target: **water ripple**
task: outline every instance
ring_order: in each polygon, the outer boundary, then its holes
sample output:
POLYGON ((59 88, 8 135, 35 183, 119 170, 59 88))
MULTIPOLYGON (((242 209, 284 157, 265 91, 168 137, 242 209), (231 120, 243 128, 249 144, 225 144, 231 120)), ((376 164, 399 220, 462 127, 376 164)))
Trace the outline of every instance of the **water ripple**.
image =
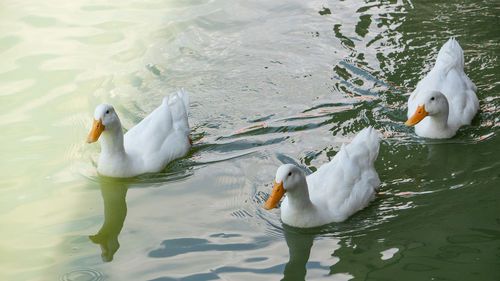
POLYGON ((62 281, 101 281, 105 279, 105 276, 100 272, 96 270, 92 269, 88 268, 90 269, 81 269, 70 272, 63 275, 60 279, 62 281))

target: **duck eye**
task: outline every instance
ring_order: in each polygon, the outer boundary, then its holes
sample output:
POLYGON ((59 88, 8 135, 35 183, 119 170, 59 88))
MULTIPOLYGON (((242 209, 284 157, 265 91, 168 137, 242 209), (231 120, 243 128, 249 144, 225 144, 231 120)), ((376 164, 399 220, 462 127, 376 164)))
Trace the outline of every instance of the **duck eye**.
POLYGON ((288 176, 291 176, 292 174, 292 172, 290 172, 289 171, 288 176))
POLYGON ((435 97, 431 97, 432 102, 434 99, 435 101, 435 97))
POLYGON ((106 114, 109 114, 109 110, 108 111, 107 109, 106 114))

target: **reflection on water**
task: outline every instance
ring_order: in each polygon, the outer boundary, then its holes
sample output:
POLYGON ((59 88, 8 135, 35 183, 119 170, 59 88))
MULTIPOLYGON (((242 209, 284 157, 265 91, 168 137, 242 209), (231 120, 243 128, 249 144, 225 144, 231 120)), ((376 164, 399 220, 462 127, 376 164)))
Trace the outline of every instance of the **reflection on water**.
POLYGON ((286 243, 289 249, 289 260, 285 267, 284 272, 284 276, 282 280, 287 281, 301 281, 306 280, 306 265, 309 259, 310 255, 311 248, 313 245, 315 235, 311 234, 305 234, 292 231, 285 228, 285 235, 286 243))
MULTIPOLYGON (((228 241, 219 244, 213 243, 206 239, 194 238, 185 238, 164 240, 161 244, 164 248, 155 249, 148 253, 149 257, 158 258, 165 258, 190 253, 212 251, 245 251, 259 249, 268 246, 269 242, 266 237, 257 238, 250 243, 232 243, 228 241)), ((229 239, 241 236, 237 234, 230 234, 220 233, 211 235, 209 236, 213 238, 220 238, 229 239)))
POLYGON ((126 195, 128 189, 124 180, 116 180, 109 178, 105 178, 100 181, 101 185, 101 193, 104 205, 104 221, 99 231, 94 235, 90 235, 89 238, 93 243, 100 245, 102 253, 101 256, 103 261, 108 262, 112 261, 115 253, 116 253, 120 246, 118 238, 123 226, 127 213, 126 195))

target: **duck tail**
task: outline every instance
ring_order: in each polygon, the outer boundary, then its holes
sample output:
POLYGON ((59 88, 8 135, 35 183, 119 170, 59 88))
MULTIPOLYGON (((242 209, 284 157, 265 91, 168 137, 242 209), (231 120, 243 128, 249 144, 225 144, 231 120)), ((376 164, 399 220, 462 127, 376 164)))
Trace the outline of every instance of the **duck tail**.
POLYGON ((182 100, 187 114, 189 114, 189 103, 190 101, 189 92, 185 91, 184 88, 182 88, 177 92, 179 96, 182 100))
POLYGON ((456 39, 452 36, 441 48, 438 54, 436 61, 436 67, 443 68, 445 69, 445 73, 447 73, 453 68, 460 68, 463 72, 464 64, 464 56, 463 51, 456 39))
POLYGON ((168 100, 168 108, 172 117, 173 121, 173 125, 175 129, 184 131, 189 135, 188 115, 189 111, 189 93, 183 89, 178 90, 178 91, 171 94, 168 100))
POLYGON ((378 155, 380 143, 379 145, 380 135, 373 127, 369 126, 370 127, 365 128, 358 133, 353 140, 348 146, 345 150, 350 150, 350 155, 356 154, 365 155, 369 163, 374 163, 378 155))
POLYGON ((181 100, 186 114, 189 114, 189 92, 186 91, 182 88, 177 91, 171 94, 169 99, 168 100, 168 105, 171 106, 174 104, 180 102, 177 100, 181 100))

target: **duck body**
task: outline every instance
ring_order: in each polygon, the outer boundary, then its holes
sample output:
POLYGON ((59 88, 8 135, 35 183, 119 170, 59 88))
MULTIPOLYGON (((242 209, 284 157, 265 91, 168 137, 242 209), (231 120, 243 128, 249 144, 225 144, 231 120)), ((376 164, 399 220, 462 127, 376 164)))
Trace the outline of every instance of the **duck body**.
POLYGON ((416 89, 410 96, 408 103, 408 120, 405 125, 410 126, 415 125, 415 131, 417 135, 429 138, 448 138, 453 137, 461 126, 470 124, 472 120, 479 108, 479 102, 476 94, 477 88, 475 85, 464 72, 464 57, 462 48, 454 38, 450 38, 442 47, 439 52, 434 67, 417 85, 416 89), (446 102, 440 102, 439 106, 435 103, 433 112, 429 112, 428 108, 432 107, 431 103, 436 100, 438 93, 442 94, 446 102), (422 114, 416 114, 420 110, 422 114))
POLYGON ((341 149, 330 162, 323 165, 315 172, 306 177, 303 171, 294 165, 288 164, 283 165, 277 170, 273 192, 264 207, 270 209, 277 205, 281 197, 287 193, 281 205, 281 218, 284 223, 291 226, 304 228, 320 226, 334 222, 340 222, 345 220, 351 215, 367 206, 369 202, 373 200, 380 183, 378 175, 374 167, 374 162, 378 155, 379 147, 379 133, 370 127, 360 131, 350 144, 343 145, 341 149))
POLYGON ((191 146, 189 136, 188 112, 189 108, 189 94, 182 89, 172 94, 169 99, 165 98, 160 106, 124 135, 121 123, 114 109, 111 105, 102 104, 97 107, 94 116, 94 126, 87 140, 90 143, 99 139, 101 143, 101 152, 98 163, 98 172, 104 176, 125 178, 147 173, 159 172, 170 162, 187 154, 191 146))

